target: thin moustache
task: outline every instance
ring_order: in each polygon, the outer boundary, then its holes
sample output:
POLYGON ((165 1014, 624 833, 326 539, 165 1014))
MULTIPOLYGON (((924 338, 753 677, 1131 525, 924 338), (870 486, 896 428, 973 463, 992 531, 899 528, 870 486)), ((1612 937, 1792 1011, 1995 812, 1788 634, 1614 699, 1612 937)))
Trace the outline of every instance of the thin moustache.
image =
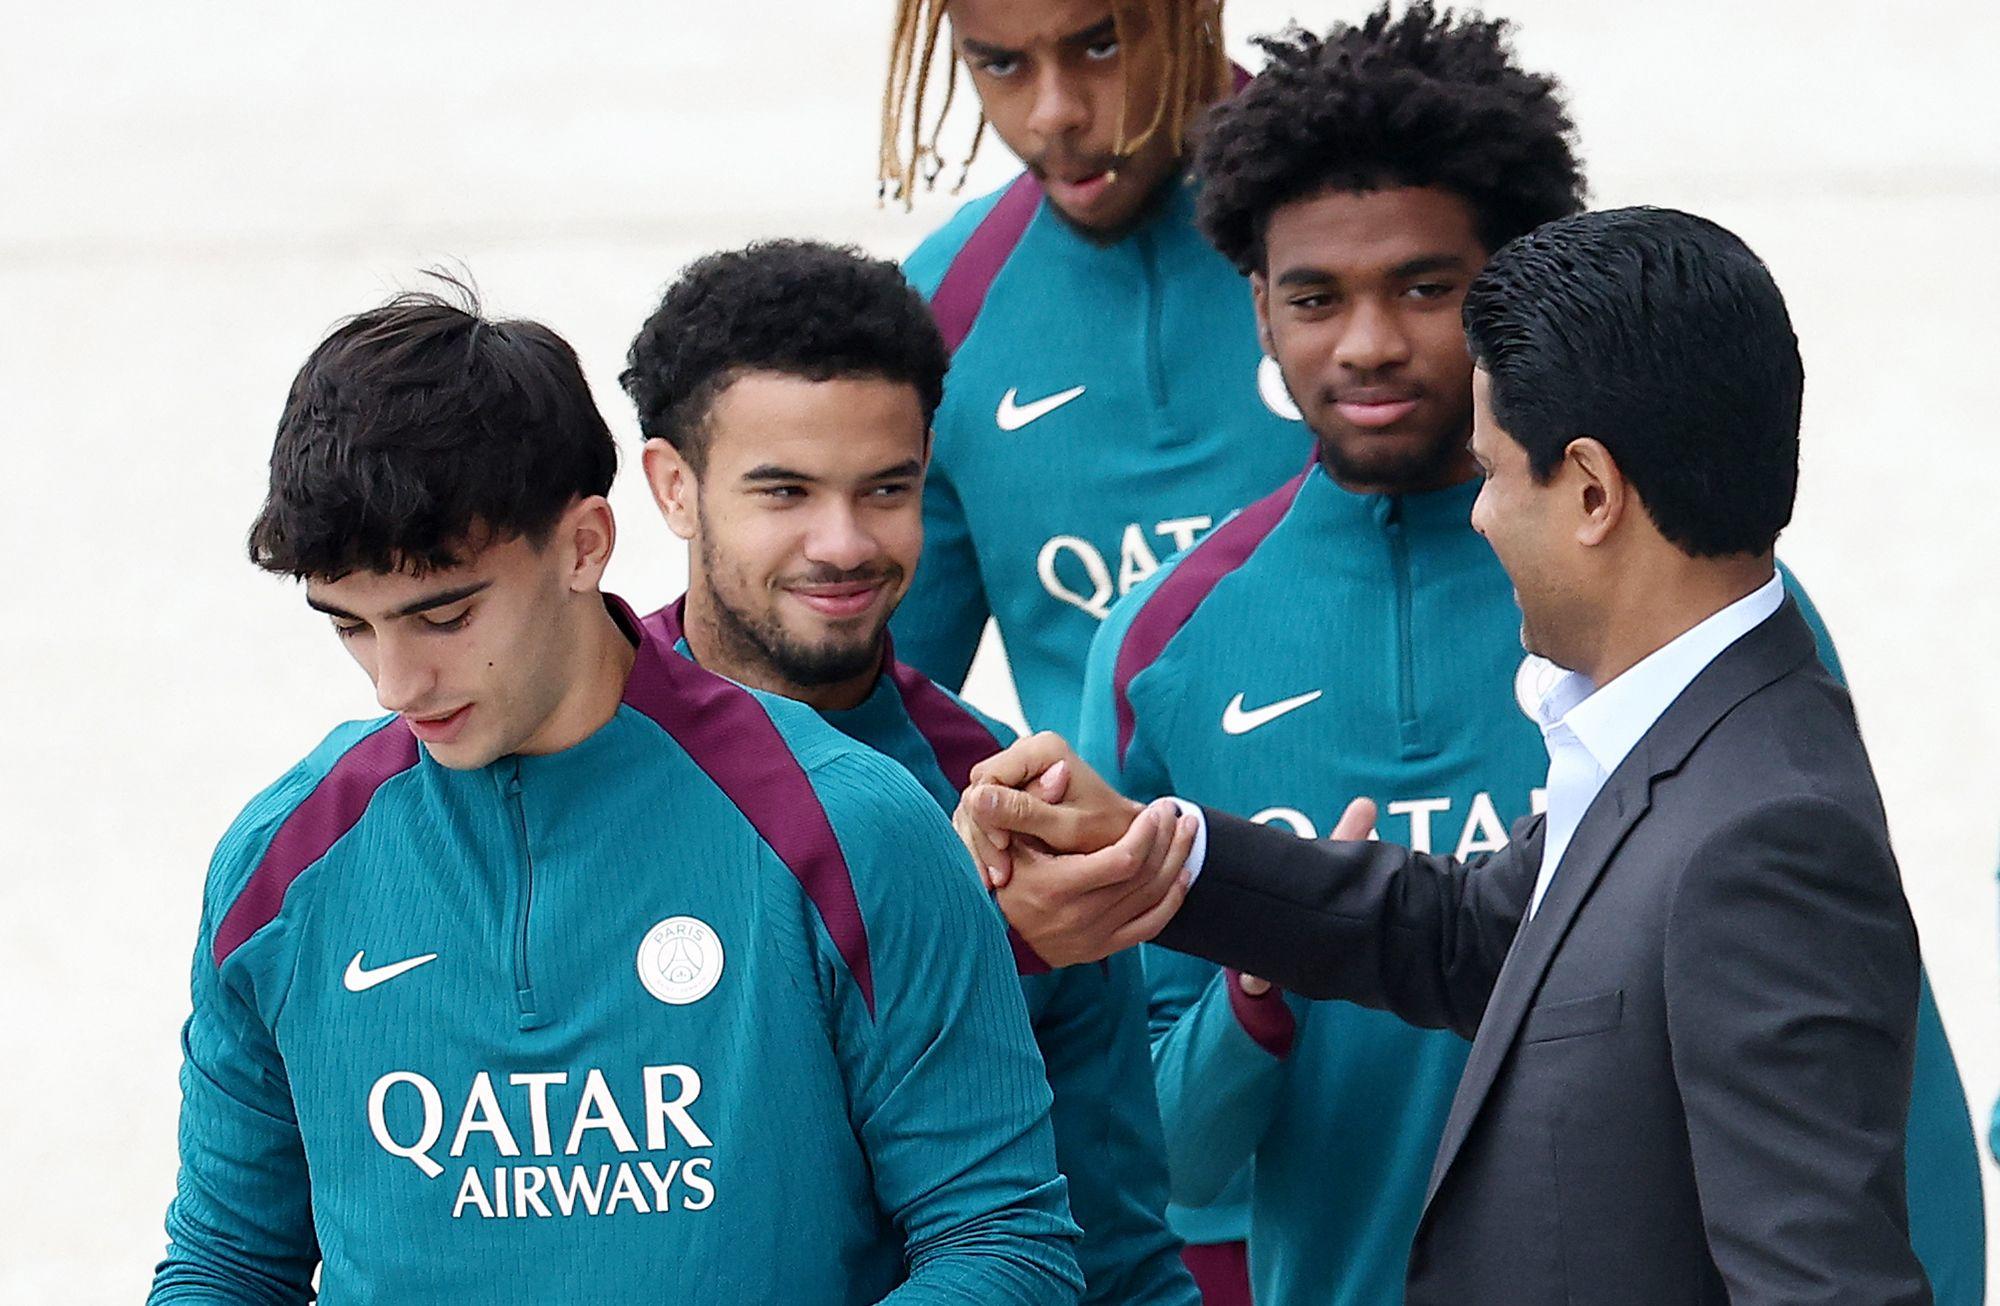
POLYGON ((1110 155, 1084 159, 1046 155, 1029 163, 1028 168, 1039 180, 1046 181, 1053 177, 1060 180, 1079 179, 1117 170, 1126 162, 1124 156, 1110 155))
POLYGON ((885 587, 901 576, 899 570, 877 573, 851 574, 832 576, 812 576, 790 579, 784 583, 784 588, 792 590, 806 590, 840 586, 885 587))
POLYGON ((1330 402, 1337 404, 1346 403, 1383 404, 1413 401, 1423 398, 1422 388, 1403 387, 1367 386, 1346 388, 1329 392, 1330 402))

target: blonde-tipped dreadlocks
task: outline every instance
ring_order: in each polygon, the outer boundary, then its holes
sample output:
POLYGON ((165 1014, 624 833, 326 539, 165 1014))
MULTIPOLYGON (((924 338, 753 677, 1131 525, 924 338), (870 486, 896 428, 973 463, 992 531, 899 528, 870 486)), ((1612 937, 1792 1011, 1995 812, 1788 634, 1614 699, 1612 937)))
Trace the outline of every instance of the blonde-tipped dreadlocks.
MULTIPOLYGON (((882 109, 878 197, 895 197, 909 207, 919 178, 929 189, 945 166, 937 145, 958 84, 960 62, 947 46, 944 89, 925 140, 926 106, 948 0, 898 0, 882 109)), ((1129 97, 1119 125, 1117 148, 1121 154, 1136 151, 1160 131, 1166 131, 1178 151, 1195 114, 1225 93, 1231 74, 1221 34, 1222 0, 1114 0, 1113 13, 1117 38, 1123 49, 1134 17, 1149 18, 1152 37, 1164 42, 1165 75, 1154 104, 1134 106, 1129 97), (1134 135, 1126 134, 1136 108, 1146 125, 1134 135)), ((981 114, 961 166, 960 187, 984 137, 986 118, 981 114)))

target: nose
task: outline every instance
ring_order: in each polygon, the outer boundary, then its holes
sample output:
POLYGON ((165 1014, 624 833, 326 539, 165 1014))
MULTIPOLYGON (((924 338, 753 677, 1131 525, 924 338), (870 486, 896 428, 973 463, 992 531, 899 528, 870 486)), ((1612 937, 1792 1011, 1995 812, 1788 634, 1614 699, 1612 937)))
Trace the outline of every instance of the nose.
POLYGON ((1474 531, 1484 537, 1488 535, 1486 526, 1491 510, 1488 505, 1490 482, 1482 485, 1474 501, 1470 514, 1470 525, 1474 531))
POLYGON ((376 640, 374 680, 378 702, 385 711, 402 713, 423 710, 436 685, 435 668, 408 640, 379 636, 376 640))
POLYGON ((880 552, 880 546, 850 504, 830 504, 816 517, 805 544, 807 560, 844 572, 858 569, 873 561, 880 552))
POLYGON ((1348 314, 1336 350, 1336 362, 1346 368, 1361 372, 1370 372, 1407 363, 1411 354, 1409 341, 1393 309, 1373 298, 1360 298, 1348 314))
POLYGON ((1035 81, 1027 126, 1031 132, 1045 142, 1051 142, 1079 132, 1088 126, 1090 118, 1088 102, 1065 70, 1053 61, 1048 61, 1035 81))

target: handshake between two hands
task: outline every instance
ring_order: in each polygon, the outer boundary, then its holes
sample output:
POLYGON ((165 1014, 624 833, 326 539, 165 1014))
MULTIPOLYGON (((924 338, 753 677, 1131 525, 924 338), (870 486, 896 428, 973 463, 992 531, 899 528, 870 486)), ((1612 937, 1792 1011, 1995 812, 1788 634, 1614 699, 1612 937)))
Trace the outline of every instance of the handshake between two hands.
MULTIPOLYGON (((1192 878, 1187 864, 1201 821, 1168 798, 1142 805, 1115 792, 1055 734, 1044 731, 1024 739, 975 767, 953 818, 954 826, 993 890, 1011 926, 1047 964, 1057 967, 1094 961, 1157 936, 1184 903, 1192 878)), ((1366 839, 1377 815, 1370 799, 1355 799, 1330 836, 1336 839, 1366 839)), ((1242 976, 1243 992, 1256 997, 1270 989, 1265 980, 1242 976)))

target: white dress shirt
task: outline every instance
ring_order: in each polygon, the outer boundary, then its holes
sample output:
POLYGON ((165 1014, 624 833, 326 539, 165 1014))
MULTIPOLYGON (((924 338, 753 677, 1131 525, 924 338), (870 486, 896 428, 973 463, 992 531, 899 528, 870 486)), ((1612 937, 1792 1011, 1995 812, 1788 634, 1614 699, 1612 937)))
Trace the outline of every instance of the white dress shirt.
MULTIPOLYGON (((1582 818, 1612 772, 1693 680, 1723 651, 1776 612, 1785 598, 1782 580, 1776 573, 1762 587, 1710 616, 1599 689, 1582 673, 1569 672, 1550 689, 1535 712, 1550 757, 1544 851, 1528 914, 1533 917, 1582 818)), ((1207 844, 1206 819, 1199 806, 1177 797, 1172 800, 1182 812, 1195 814, 1198 824, 1194 847, 1185 865, 1191 882, 1201 871, 1207 844)))
POLYGON ((1613 771, 1696 677, 1726 649, 1777 611, 1785 597, 1781 578, 1775 574, 1763 586, 1712 615, 1599 688, 1582 673, 1570 672, 1545 695, 1536 713, 1550 759, 1543 857, 1527 915, 1534 917, 1581 820, 1613 771))

